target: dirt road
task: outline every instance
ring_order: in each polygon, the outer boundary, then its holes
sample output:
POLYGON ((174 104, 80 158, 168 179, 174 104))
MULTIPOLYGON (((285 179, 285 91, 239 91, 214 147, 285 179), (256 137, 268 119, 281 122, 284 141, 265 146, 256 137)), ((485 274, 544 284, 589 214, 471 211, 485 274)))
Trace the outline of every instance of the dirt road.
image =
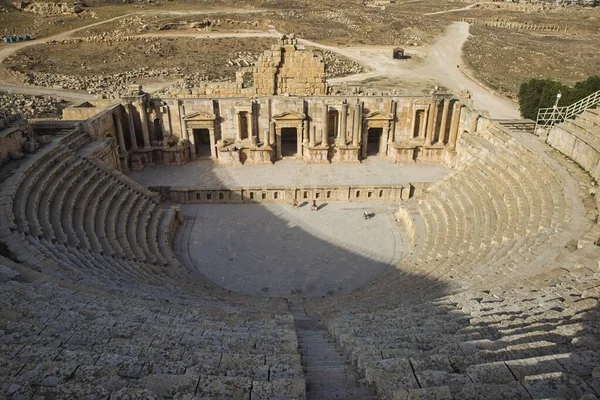
MULTIPOLYGON (((462 47, 469 35, 469 24, 460 22, 455 22, 448 27, 444 35, 437 40, 430 48, 424 50, 426 54, 424 60, 412 60, 404 61, 391 59, 391 48, 373 47, 338 47, 324 45, 304 39, 298 39, 298 43, 327 50, 337 53, 366 67, 368 72, 329 80, 332 84, 352 82, 358 85, 367 81, 376 81, 378 88, 386 88, 391 91, 394 85, 402 82, 409 83, 414 86, 443 86, 455 93, 465 90, 469 90, 473 97, 475 108, 488 111, 491 117, 496 118, 508 119, 519 118, 519 114, 514 103, 473 81, 462 72, 465 68, 462 64, 462 47)), ((212 38, 237 37, 241 38, 264 37, 278 37, 282 34, 275 31, 265 32, 218 33, 177 33, 169 32, 141 35, 145 37, 173 37, 212 38)))
MULTIPOLYGON (((511 119, 519 117, 516 105, 509 100, 480 85, 461 72, 466 68, 462 63, 462 47, 469 35, 469 24, 456 21, 448 27, 444 35, 437 40, 430 48, 424 49, 425 57, 421 60, 395 60, 391 58, 391 48, 377 47, 338 47, 324 45, 304 39, 297 40, 302 44, 332 51, 361 64, 366 67, 367 72, 355 75, 332 79, 328 82, 335 84, 348 82, 367 87, 374 82, 374 88, 393 91, 395 87, 407 86, 420 88, 445 87, 456 93, 466 90, 471 92, 476 109, 488 111, 490 117, 511 119)), ((273 30, 268 32, 206 33, 183 33, 165 32, 139 35, 145 37, 189 37, 201 39, 239 37, 237 38, 280 37, 281 33, 273 30)), ((0 62, 9 55, 22 48, 37 43, 69 37, 75 32, 132 15, 140 12, 128 14, 75 29, 47 38, 29 42, 20 43, 0 49, 0 62)), ((61 91, 64 97, 66 91, 61 91)))

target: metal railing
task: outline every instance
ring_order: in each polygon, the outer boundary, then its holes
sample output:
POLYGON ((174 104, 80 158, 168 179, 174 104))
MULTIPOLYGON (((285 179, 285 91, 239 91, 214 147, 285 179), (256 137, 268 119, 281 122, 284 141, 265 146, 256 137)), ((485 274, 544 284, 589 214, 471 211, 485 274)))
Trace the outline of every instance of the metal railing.
POLYGON ((587 109, 592 107, 600 103, 600 90, 568 106, 561 107, 543 108, 539 109, 536 121, 535 131, 537 132, 538 127, 548 128, 553 126, 557 123, 565 122, 565 120, 581 113, 587 109))

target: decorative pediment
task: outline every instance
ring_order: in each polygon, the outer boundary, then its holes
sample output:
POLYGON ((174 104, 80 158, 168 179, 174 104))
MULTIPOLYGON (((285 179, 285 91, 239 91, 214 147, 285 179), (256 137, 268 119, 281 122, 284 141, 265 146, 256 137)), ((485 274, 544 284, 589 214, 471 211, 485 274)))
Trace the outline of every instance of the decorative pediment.
POLYGON ((394 118, 392 114, 376 110, 369 113, 365 116, 366 121, 367 120, 391 120, 394 118))
POLYGON ((184 120, 187 122, 202 121, 214 121, 217 117, 213 114, 202 112, 193 112, 184 116, 184 120))
POLYGON ((289 120, 303 120, 306 118, 305 114, 292 111, 286 111, 281 113, 274 116, 273 117, 274 120, 284 120, 282 121, 289 120))
POLYGON ((252 107, 253 101, 251 100, 239 100, 241 101, 236 101, 234 104, 235 107, 252 107))

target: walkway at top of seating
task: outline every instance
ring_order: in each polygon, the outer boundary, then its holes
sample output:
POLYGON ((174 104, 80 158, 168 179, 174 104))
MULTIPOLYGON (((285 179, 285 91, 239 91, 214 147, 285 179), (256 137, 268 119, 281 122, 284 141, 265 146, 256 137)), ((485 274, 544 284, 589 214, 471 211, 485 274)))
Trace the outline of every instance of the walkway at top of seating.
POLYGON ((291 160, 285 159, 274 164, 262 165, 225 166, 216 164, 209 160, 194 161, 182 166, 153 166, 137 172, 132 172, 129 176, 142 185, 152 187, 160 186, 183 187, 202 189, 214 189, 244 187, 260 187, 264 188, 318 186, 387 185, 399 185, 420 182, 434 182, 443 178, 450 171, 441 165, 423 164, 412 164, 408 165, 394 164, 376 157, 371 157, 358 164, 307 164, 300 160, 291 160))

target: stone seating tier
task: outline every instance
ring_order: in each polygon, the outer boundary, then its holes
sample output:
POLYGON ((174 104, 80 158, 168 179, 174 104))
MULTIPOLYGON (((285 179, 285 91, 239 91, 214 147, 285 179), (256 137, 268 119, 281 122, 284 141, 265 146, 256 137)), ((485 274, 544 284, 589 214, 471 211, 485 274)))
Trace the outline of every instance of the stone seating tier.
MULTIPOLYGON (((417 397, 458 399, 551 398, 597 398, 600 394, 600 359, 597 324, 599 300, 597 265, 600 249, 596 245, 600 228, 583 223, 578 231, 569 225, 574 215, 574 204, 559 173, 539 154, 515 141, 512 136, 493 125, 481 135, 463 134, 459 146, 468 155, 457 170, 429 188, 425 199, 408 201, 404 208, 413 219, 414 247, 400 266, 387 272, 375 282, 347 296, 339 296, 309 302, 308 311, 325 314, 325 324, 344 352, 362 370, 381 398, 400 399, 417 397), (584 232, 590 227, 577 244, 583 249, 570 253, 561 249, 574 232, 584 232), (544 264, 558 255, 556 266, 544 264), (479 290, 487 288, 510 287, 515 289, 479 290)), ((573 167, 568 173, 575 177, 581 171, 573 167)), ((587 196, 584 182, 578 186, 587 196)))
POLYGON ((597 329, 594 322, 598 317, 598 298, 600 294, 596 281, 597 274, 579 278, 571 277, 542 290, 524 288, 493 292, 464 292, 423 303, 401 307, 397 309, 358 314, 347 312, 326 321, 330 332, 364 372, 367 380, 376 386, 379 395, 385 398, 404 398, 423 390, 450 399, 484 398, 488 399, 521 398, 597 398, 600 382, 597 373, 600 363, 597 329))
POLYGON ((600 141, 597 134, 600 130, 600 107, 588 109, 575 117, 553 126, 549 133, 548 139, 548 143, 555 148, 570 157, 580 165, 596 179, 598 179, 600 172, 600 141))
MULTIPOLYGON (((292 318, 285 302, 236 297, 214 289, 204 278, 182 266, 173 255, 171 240, 177 227, 174 210, 160 208, 148 191, 130 183, 127 178, 109 171, 96 161, 79 156, 76 150, 90 140, 69 136, 55 139, 53 143, 31 156, 7 179, 0 192, 0 238, 19 265, 0 257, 1 264, 13 264, 14 270, 27 269, 28 274, 39 274, 35 284, 12 282, 0 284, 0 300, 3 324, 1 341, 0 397, 84 397, 171 396, 175 391, 203 397, 251 398, 305 398, 305 387, 292 318)), ((0 265, 0 274, 8 268, 0 265)))
POLYGON ((170 397, 175 394, 205 397, 249 399, 252 392, 252 399, 291 398, 305 399, 305 386, 291 318, 247 310, 242 316, 227 309, 197 303, 193 306, 105 294, 96 295, 82 290, 68 289, 52 283, 29 284, 11 281, 0 286, 0 301, 3 324, 0 363, 0 393, 9 397, 93 398, 170 397), (273 340, 265 341, 266 335, 273 340))
MULTIPOLYGON (((168 258, 174 266, 172 253, 166 257, 162 256, 158 240, 158 227, 165 215, 150 198, 144 196, 135 190, 124 190, 126 184, 86 160, 78 159, 70 149, 62 149, 55 158, 50 157, 33 166, 23 183, 17 190, 14 211, 16 224, 20 232, 70 245, 125 258, 163 265, 168 264, 168 258), (114 236, 105 231, 125 220, 119 221, 118 214, 125 204, 131 203, 128 196, 141 197, 137 203, 133 213, 127 219, 127 254, 123 249, 114 236), (49 210, 62 210, 58 214, 49 210), (46 192, 45 188, 53 188, 46 192)), ((123 232, 121 228, 111 230, 123 232)))

